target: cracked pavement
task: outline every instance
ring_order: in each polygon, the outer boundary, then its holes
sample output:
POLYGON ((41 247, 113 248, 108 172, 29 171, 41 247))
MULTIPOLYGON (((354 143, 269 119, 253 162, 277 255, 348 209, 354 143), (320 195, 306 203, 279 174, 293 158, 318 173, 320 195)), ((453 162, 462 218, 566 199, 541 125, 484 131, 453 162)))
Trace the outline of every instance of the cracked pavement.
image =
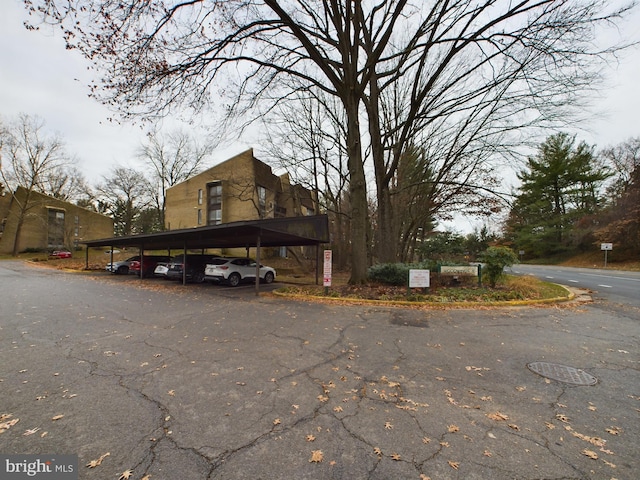
POLYGON ((81 479, 115 479, 129 469, 133 479, 386 479, 636 479, 640 466, 637 448, 640 438, 640 310, 601 302, 529 308, 449 310, 422 310, 364 305, 355 306, 295 301, 284 298, 253 295, 253 290, 206 285, 182 286, 160 280, 110 277, 103 274, 73 274, 7 261, 0 263, 0 454, 78 454, 81 479), (535 360, 581 368, 599 379, 595 386, 577 386, 547 379, 526 369, 535 360), (84 466, 108 453, 97 467, 84 466))

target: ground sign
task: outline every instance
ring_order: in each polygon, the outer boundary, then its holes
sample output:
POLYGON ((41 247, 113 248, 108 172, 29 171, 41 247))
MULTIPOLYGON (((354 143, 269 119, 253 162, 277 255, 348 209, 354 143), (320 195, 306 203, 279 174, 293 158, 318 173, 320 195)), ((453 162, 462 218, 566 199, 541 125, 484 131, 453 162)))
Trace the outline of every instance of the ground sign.
POLYGON ((459 275, 478 276, 478 267, 474 265, 472 266, 440 266, 440 274, 459 275))
POLYGON ((430 284, 430 270, 414 269, 409 269, 409 288, 429 288, 430 284))

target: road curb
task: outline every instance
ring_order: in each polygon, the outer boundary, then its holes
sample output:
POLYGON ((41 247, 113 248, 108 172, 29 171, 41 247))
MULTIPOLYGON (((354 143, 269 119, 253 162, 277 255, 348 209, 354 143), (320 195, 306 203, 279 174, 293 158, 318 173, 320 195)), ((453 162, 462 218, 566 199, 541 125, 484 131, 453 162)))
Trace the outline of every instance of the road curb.
POLYGON ((559 284, 555 284, 565 289, 568 293, 568 297, 556 297, 545 299, 533 300, 515 300, 499 302, 422 302, 396 301, 365 299, 359 299, 343 297, 333 297, 325 296, 292 294, 276 290, 269 292, 279 297, 322 302, 328 302, 339 304, 368 305, 374 305, 409 308, 442 309, 452 308, 459 309, 476 309, 482 307, 505 307, 538 306, 553 305, 561 303, 565 304, 575 302, 586 302, 591 301, 591 297, 587 295, 587 292, 559 284))

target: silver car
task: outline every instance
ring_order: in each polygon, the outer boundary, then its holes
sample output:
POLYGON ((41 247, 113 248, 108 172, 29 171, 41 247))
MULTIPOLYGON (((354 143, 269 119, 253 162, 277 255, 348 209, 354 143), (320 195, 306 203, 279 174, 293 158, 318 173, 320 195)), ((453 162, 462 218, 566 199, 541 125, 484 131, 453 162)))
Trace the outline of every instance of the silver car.
POLYGON ((111 263, 107 263, 105 270, 116 274, 120 274, 125 275, 129 273, 129 266, 132 261, 140 261, 140 256, 138 255, 129 258, 125 260, 111 263))
MULTIPOLYGON (((225 282, 234 287, 238 285, 244 280, 255 280, 256 270, 256 261, 250 258, 217 258, 206 265, 204 272, 205 276, 205 280, 217 282, 225 282)), ((261 265, 259 271, 260 280, 268 284, 273 282, 276 276, 276 272, 274 268, 261 265)))

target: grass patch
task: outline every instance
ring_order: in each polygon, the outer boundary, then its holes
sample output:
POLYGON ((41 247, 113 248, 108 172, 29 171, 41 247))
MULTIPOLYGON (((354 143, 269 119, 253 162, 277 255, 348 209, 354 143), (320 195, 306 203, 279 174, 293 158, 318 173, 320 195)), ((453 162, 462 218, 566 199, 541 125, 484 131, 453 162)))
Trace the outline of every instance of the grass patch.
POLYGON ((401 287, 375 284, 359 285, 339 285, 328 288, 326 292, 324 287, 315 285, 292 285, 281 288, 277 291, 286 295, 362 300, 395 301, 444 304, 449 303, 491 303, 509 301, 523 301, 532 300, 536 301, 557 298, 568 298, 568 291, 561 286, 542 281, 530 276, 505 276, 503 280, 493 289, 487 286, 443 287, 434 288, 424 291, 420 289, 413 289, 408 292, 406 287, 401 287))

